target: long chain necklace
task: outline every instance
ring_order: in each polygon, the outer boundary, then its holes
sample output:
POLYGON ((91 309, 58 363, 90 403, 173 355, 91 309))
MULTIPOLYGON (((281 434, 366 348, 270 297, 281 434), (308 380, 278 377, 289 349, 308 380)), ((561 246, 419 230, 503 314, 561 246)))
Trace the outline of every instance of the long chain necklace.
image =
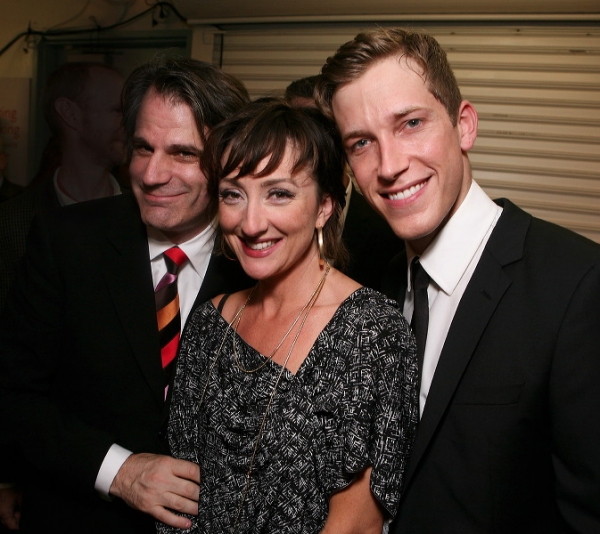
MULTIPOLYGON (((280 369, 276 380, 272 388, 268 403, 266 408, 255 440, 252 454, 250 460, 245 483, 233 528, 233 533, 237 532, 237 528, 250 485, 252 472, 256 455, 263 433, 267 416, 269 412, 279 383, 298 339, 311 310, 317 300, 331 267, 327 262, 324 273, 308 301, 302 308, 290 327, 269 357, 258 367, 252 370, 246 370, 240 366, 235 349, 235 335, 232 344, 236 365, 242 372, 251 373, 256 372, 266 364, 280 347, 301 318, 300 324, 280 369)), ((229 331, 236 332, 243 312, 247 305, 254 291, 255 287, 251 291, 245 302, 236 313, 229 325, 224 335, 214 360, 210 368, 200 400, 199 405, 200 407, 203 403, 212 371, 218 360, 229 331)))
MULTIPOLYGON (((327 264, 325 271, 320 281, 307 302, 302 308, 288 329, 279 342, 270 354, 266 356, 262 363, 253 369, 248 369, 242 366, 238 358, 236 336, 233 336, 232 344, 233 358, 239 370, 246 373, 255 373, 264 367, 274 356, 278 350, 283 344, 306 310, 314 304, 315 296, 319 293, 330 270, 330 265, 327 264)), ((256 287, 255 285, 250 292, 246 300, 239 310, 230 324, 236 334, 244 311, 252 296, 256 287)))

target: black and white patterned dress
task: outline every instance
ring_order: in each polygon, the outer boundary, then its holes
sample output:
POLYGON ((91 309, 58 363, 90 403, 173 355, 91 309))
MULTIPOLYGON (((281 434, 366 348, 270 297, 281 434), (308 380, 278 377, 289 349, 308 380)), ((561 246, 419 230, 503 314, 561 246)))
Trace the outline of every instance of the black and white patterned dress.
MULTIPOLYGON (((238 337, 210 302, 201 307, 193 314, 184 333, 175 379, 169 425, 169 442, 173 456, 200 464, 201 471, 199 514, 188 533, 238 533, 317 534, 323 527, 327 516, 329 497, 352 482, 356 474, 372 465, 370 484, 373 494, 390 516, 396 512, 401 492, 403 477, 418 418, 415 345, 408 325, 393 301, 370 289, 360 288, 344 301, 319 336, 296 374, 284 370, 269 411, 254 463, 250 485, 235 529, 235 524, 258 431, 281 367, 271 361, 255 373, 241 372, 232 357, 232 341, 235 337, 238 358, 242 367, 253 369, 264 361, 264 357, 238 337)), ((183 532, 160 524, 157 531, 174 534, 183 532)))

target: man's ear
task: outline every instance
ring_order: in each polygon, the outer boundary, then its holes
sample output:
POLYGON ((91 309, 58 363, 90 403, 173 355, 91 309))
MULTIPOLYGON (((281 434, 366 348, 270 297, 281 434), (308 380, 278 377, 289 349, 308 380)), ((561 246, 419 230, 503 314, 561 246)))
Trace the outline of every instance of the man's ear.
POLYGON ((54 108, 63 123, 70 129, 79 130, 81 126, 82 116, 81 110, 78 104, 72 100, 64 97, 59 97, 54 103, 54 108))
POLYGON ((470 102, 463 100, 460 106, 458 115, 457 126, 460 138, 460 145, 463 152, 468 152, 474 145, 477 136, 478 124, 478 116, 476 110, 470 102))

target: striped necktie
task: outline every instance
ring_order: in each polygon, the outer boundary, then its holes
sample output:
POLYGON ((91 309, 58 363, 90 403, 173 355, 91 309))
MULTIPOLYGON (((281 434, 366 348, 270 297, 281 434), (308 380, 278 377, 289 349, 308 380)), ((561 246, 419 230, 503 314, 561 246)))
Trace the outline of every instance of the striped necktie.
POLYGON ((181 327, 181 321, 177 283, 177 276, 181 266, 189 259, 179 247, 175 246, 164 252, 163 256, 167 267, 167 271, 160 281, 155 290, 155 298, 161 355, 162 366, 165 373, 165 398, 173 370, 179 343, 181 327))

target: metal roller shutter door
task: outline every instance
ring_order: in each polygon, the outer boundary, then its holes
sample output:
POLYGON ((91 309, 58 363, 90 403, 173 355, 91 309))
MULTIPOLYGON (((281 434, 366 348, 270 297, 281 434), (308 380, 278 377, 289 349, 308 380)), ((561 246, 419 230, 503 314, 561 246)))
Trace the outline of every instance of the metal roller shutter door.
MULTIPOLYGON (((474 103, 480 115, 479 139, 470 154, 474 177, 492 197, 508 197, 530 213, 565 226, 600 243, 600 30, 598 26, 573 23, 522 26, 504 23, 420 24, 410 25, 428 32, 437 38, 447 52, 464 97, 474 103)), ((288 83, 295 79, 317 73, 327 57, 358 32, 376 26, 370 23, 361 26, 354 24, 309 24, 224 26, 215 43, 215 58, 225 70, 243 81, 253 97, 282 94, 288 83)))

